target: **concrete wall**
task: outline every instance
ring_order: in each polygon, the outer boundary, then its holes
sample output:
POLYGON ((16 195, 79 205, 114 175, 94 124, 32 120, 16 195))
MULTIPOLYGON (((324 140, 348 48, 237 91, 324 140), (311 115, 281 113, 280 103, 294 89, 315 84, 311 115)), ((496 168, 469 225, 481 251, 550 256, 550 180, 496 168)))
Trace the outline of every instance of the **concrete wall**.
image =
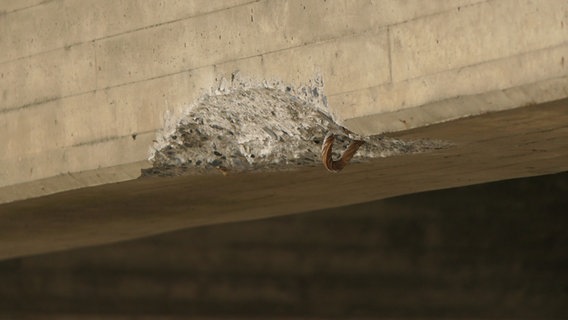
POLYGON ((472 0, 438 1, 299 1, 251 1, 243 0, 217 1, 53 0, 3 1, 0 7, 0 187, 20 188, 23 192, 12 200, 86 186, 132 179, 138 176, 156 133, 163 125, 164 111, 179 111, 213 86, 219 78, 238 69, 244 75, 258 79, 277 79, 293 83, 305 82, 319 73, 323 75, 331 112, 350 129, 363 134, 402 130, 471 115, 568 97, 568 66, 568 3, 564 1, 472 0))
MULTIPOLYGON (((406 140, 415 140, 424 137, 443 138, 455 144, 451 147, 424 153, 388 157, 366 162, 353 163, 339 174, 330 174, 321 165, 301 168, 296 171, 285 171, 223 175, 219 172, 215 174, 155 178, 151 177, 81 189, 15 202, 0 204, 0 260, 130 240, 199 226, 273 217, 317 210, 336 208, 409 194, 509 179, 568 171, 568 99, 551 103, 488 114, 402 132, 396 135, 406 140)), ((6 199, 13 195, 12 189, 0 193, 0 199, 6 199)), ((449 196, 440 205, 456 201, 449 196)), ((521 199, 533 193, 527 192, 521 199)))

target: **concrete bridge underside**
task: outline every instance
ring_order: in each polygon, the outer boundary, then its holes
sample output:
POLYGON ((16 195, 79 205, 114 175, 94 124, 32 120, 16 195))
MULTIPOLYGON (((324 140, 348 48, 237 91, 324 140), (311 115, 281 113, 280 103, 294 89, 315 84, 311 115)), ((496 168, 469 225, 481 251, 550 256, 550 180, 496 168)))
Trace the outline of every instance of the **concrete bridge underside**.
POLYGON ((561 1, 496 1, 462 0, 438 2, 410 1, 187 1, 17 1, 0 1, 0 238, 0 259, 136 238, 199 225, 276 216, 347 205, 411 193, 568 170, 568 3, 561 1), (437 139, 449 142, 452 146, 434 151, 383 158, 351 165, 339 174, 330 174, 319 166, 306 166, 293 171, 195 175, 182 177, 138 179, 141 169, 149 167, 148 153, 169 116, 181 114, 200 97, 213 94, 224 79, 231 79, 237 71, 239 75, 260 83, 274 80, 297 87, 321 76, 329 112, 339 124, 362 136, 381 134, 406 140, 437 139))

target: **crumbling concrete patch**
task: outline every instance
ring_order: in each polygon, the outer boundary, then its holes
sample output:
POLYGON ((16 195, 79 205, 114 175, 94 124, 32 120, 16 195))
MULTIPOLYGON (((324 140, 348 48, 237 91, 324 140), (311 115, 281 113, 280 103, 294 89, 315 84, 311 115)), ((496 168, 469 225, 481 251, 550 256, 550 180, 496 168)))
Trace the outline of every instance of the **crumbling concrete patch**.
POLYGON ((304 166, 320 165, 322 142, 328 132, 338 134, 335 145, 334 157, 338 157, 353 138, 367 142, 359 149, 352 162, 358 162, 376 158, 420 152, 447 147, 449 143, 436 140, 405 141, 383 136, 362 137, 349 133, 347 137, 344 129, 333 120, 329 113, 321 79, 316 79, 302 86, 294 87, 277 81, 269 82, 257 82, 233 76, 231 81, 223 79, 211 94, 206 94, 186 109, 178 120, 167 116, 165 128, 156 139, 149 158, 153 164, 152 168, 143 170, 142 176, 172 176, 188 174, 201 174, 212 171, 231 172, 274 170, 286 170, 304 166))

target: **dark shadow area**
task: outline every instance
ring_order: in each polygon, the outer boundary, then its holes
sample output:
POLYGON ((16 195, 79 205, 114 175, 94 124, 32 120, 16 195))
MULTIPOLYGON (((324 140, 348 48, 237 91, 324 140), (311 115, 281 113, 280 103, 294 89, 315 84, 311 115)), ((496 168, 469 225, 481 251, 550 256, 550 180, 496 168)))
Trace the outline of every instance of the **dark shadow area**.
POLYGON ((73 318, 96 315, 118 319, 134 319, 143 316, 188 317, 227 317, 338 318, 353 317, 398 319, 417 318, 568 318, 568 173, 507 181, 411 195, 375 202, 287 217, 196 228, 123 243, 4 261, 0 262, 0 316, 58 318, 65 315, 73 318))

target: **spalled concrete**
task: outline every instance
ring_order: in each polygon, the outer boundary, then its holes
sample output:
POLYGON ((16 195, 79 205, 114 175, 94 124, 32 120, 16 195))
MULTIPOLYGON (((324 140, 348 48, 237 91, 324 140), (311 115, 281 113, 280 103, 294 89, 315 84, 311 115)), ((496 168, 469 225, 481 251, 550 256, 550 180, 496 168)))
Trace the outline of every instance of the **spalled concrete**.
POLYGON ((368 161, 376 158, 427 151, 449 147, 451 143, 438 140, 428 140, 406 141, 376 135, 365 137, 350 133, 336 123, 329 113, 322 79, 315 79, 307 85, 298 88, 274 81, 261 83, 243 79, 237 74, 232 74, 231 79, 222 78, 213 94, 207 94, 188 107, 179 116, 167 115, 165 126, 153 145, 149 159, 153 163, 153 168, 143 170, 143 175, 167 176, 189 174, 204 174, 211 170, 221 170, 224 174, 248 171, 260 171, 289 170, 321 163, 323 155, 322 148, 326 135, 333 134, 341 147, 332 152, 332 159, 340 157, 342 151, 354 140, 362 141, 363 145, 358 149, 353 161, 368 161))

